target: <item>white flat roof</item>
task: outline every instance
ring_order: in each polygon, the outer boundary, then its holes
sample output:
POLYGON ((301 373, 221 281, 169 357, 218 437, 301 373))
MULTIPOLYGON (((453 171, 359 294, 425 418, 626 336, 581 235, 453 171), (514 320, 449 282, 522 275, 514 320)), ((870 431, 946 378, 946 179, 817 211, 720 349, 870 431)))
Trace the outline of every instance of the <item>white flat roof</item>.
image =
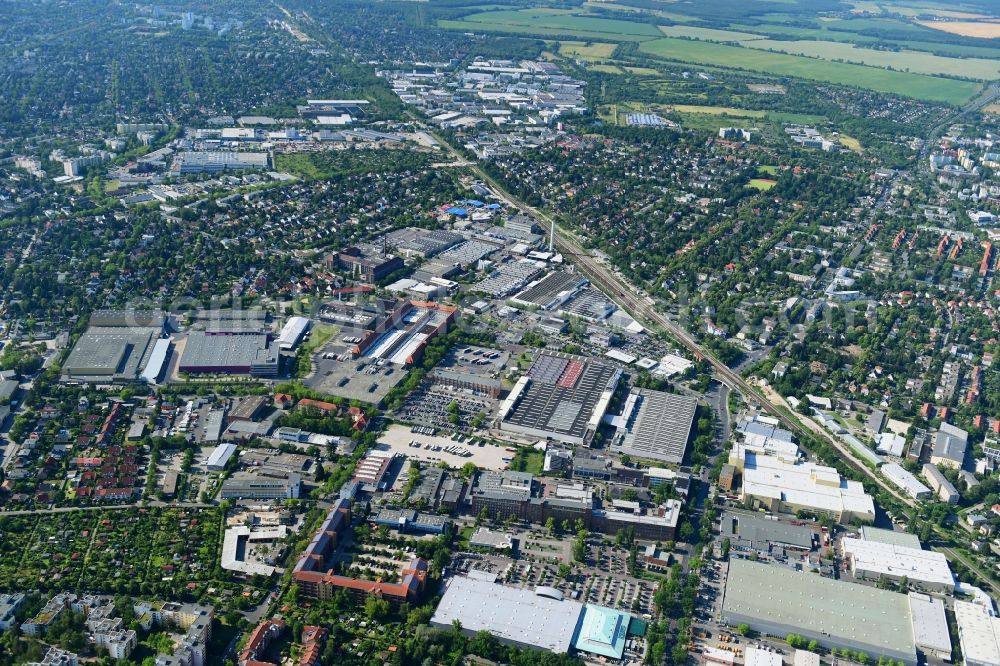
POLYGON ((579 620, 584 608, 582 604, 569 600, 558 600, 538 595, 533 591, 505 586, 457 575, 448 581, 446 590, 431 620, 432 625, 449 628, 454 620, 458 620, 465 631, 487 631, 502 639, 558 653, 568 653, 579 620))
POLYGON ((745 666, 782 666, 782 657, 780 654, 764 649, 752 647, 747 647, 745 654, 745 666))
POLYGON ((224 443, 218 445, 213 451, 208 460, 207 465, 210 467, 219 467, 224 466, 233 453, 236 451, 236 444, 224 443))
POLYGON ((820 666, 820 658, 818 654, 806 650, 798 649, 794 652, 793 666, 820 666))
POLYGON ((874 541, 845 537, 842 543, 843 551, 850 559, 854 568, 872 575, 883 575, 897 577, 906 577, 911 580, 953 588, 954 580, 948 565, 947 559, 942 553, 874 541))
POLYGON ((915 498, 924 495, 928 495, 932 493, 931 489, 919 482, 915 476, 896 463, 887 463, 881 467, 882 474, 897 486, 915 498))
POLYGON ((254 562, 237 559, 238 544, 241 537, 253 538, 250 528, 245 526, 230 527, 225 531, 221 562, 222 569, 256 575, 270 576, 275 571, 275 567, 254 562))
POLYGON ((743 493, 754 496, 778 498, 789 504, 838 513, 845 511, 874 518, 874 503, 871 497, 865 493, 862 483, 843 479, 835 469, 809 462, 790 463, 776 457, 759 455, 749 452, 744 452, 743 493))
POLYGON ((966 664, 988 665, 993 666, 1000 665, 1000 618, 990 615, 985 607, 978 604, 961 601, 955 601, 954 610, 960 638, 962 651, 966 664))
POLYGON ((908 595, 914 636, 918 647, 924 650, 930 650, 942 654, 950 654, 952 649, 951 639, 943 602, 939 599, 911 591, 908 595))

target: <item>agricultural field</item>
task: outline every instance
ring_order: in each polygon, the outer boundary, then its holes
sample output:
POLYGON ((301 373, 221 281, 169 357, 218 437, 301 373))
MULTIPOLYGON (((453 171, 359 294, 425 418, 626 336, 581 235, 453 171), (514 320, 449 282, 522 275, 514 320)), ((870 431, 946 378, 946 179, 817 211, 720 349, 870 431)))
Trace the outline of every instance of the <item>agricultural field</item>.
POLYGON ((741 41, 742 45, 749 48, 801 55, 828 60, 842 60, 846 62, 923 74, 952 76, 988 80, 1000 79, 1000 60, 992 60, 968 58, 953 58, 912 51, 889 51, 863 48, 848 43, 828 41, 790 41, 757 39, 741 41))
POLYGON ((722 115, 743 118, 762 118, 766 115, 766 111, 740 109, 732 107, 712 106, 684 105, 671 105, 672 110, 682 113, 692 113, 714 115, 722 115))
POLYGON ((976 21, 920 21, 920 25, 936 30, 962 36, 986 39, 993 39, 1000 38, 1000 22, 976 21))
POLYGON ((592 64, 587 66, 587 69, 598 72, 610 74, 622 74, 625 72, 620 68, 614 65, 598 64, 592 64))
POLYGON ((558 51, 560 55, 586 60, 599 60, 611 58, 618 45, 613 43, 592 42, 560 41, 558 51))
POLYGON ((656 70, 651 68, 645 67, 636 67, 628 66, 623 68, 630 73, 637 75, 644 76, 654 76, 660 73, 656 70))
POLYGON ((860 65, 830 62, 813 58, 761 51, 708 42, 664 38, 641 43, 638 50, 652 56, 676 61, 730 67, 737 63, 741 69, 861 87, 873 90, 933 101, 959 103, 969 100, 979 89, 979 84, 912 73, 891 71, 860 65))
POLYGON ((692 26, 658 26, 665 37, 674 37, 721 42, 741 42, 766 39, 766 35, 730 30, 725 30, 692 26))
POLYGON ((569 10, 525 9, 518 10, 480 12, 468 15, 457 21, 439 21, 439 26, 447 28, 461 28, 467 30, 484 30, 492 32, 516 32, 546 35, 551 34, 578 35, 586 37, 601 35, 605 37, 622 37, 634 42, 643 39, 651 39, 661 36, 659 29, 653 25, 617 19, 609 19, 575 14, 569 10))
MULTIPOLYGON (((744 13, 727 5, 725 15, 707 17, 702 9, 668 3, 634 6, 589 1, 577 8, 544 7, 475 11, 461 17, 438 20, 439 28, 568 38, 557 47, 560 55, 591 61, 612 58, 618 43, 638 43, 640 53, 677 62, 726 67, 853 86, 930 101, 960 104, 972 98, 982 86, 976 82, 1000 80, 1000 50, 984 40, 980 46, 949 37, 938 29, 946 25, 958 35, 969 24, 988 37, 995 28, 1000 36, 1000 22, 975 21, 981 15, 962 4, 950 9, 935 3, 855 2, 856 15, 820 16, 810 13, 802 0, 788 0, 788 12, 744 13), (945 18, 949 21, 929 21, 930 17, 945 18), (664 25, 654 25, 662 17, 664 25)), ((619 67, 646 65, 621 54, 619 67)), ((617 72, 603 67, 594 71, 617 72)))

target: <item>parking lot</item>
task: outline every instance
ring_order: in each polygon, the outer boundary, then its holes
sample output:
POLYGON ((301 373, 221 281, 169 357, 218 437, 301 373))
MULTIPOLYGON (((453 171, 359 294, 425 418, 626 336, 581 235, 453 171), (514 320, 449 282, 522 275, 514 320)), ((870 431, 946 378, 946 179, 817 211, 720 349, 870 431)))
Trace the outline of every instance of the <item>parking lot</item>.
POLYGON ((396 424, 389 427, 378 442, 409 458, 434 463, 445 461, 450 467, 459 468, 467 463, 471 462, 481 469, 500 470, 507 468, 504 458, 509 458, 514 454, 506 448, 488 443, 480 445, 471 443, 466 437, 463 441, 444 435, 430 435, 412 432, 410 427, 396 424), (445 451, 446 447, 472 454, 465 456, 445 451), (410 446, 410 442, 417 442, 420 446, 410 446))
POLYGON ((318 351, 314 358, 315 373, 303 380, 306 386, 320 392, 352 400, 375 404, 381 401, 390 390, 404 378, 408 371, 387 361, 368 358, 351 359, 349 354, 342 353, 343 342, 331 342, 318 351))
POLYGON ((399 418, 435 427, 466 430, 471 429, 470 422, 479 415, 481 422, 487 426, 498 402, 486 396, 477 396, 470 391, 440 384, 432 384, 426 380, 409 395, 396 414, 399 418), (454 402, 458 406, 457 422, 453 417, 449 407, 454 402))
POLYGON ((654 611, 653 598, 656 588, 655 581, 632 577, 627 573, 627 551, 600 544, 601 538, 591 537, 590 564, 584 565, 573 562, 571 554, 572 537, 568 536, 562 539, 543 537, 535 530, 516 530, 512 531, 519 543, 519 560, 499 555, 475 553, 457 553, 451 562, 455 572, 466 573, 471 570, 485 571, 493 574, 506 585, 527 589, 544 586, 560 589, 568 598, 629 612, 636 616, 652 616, 654 611))

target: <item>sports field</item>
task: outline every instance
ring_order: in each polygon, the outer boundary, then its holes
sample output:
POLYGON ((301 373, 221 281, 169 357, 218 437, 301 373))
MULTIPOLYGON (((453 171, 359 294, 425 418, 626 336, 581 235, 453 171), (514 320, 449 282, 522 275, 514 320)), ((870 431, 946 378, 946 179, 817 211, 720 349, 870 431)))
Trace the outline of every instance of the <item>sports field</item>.
POLYGON ((967 101, 978 91, 979 85, 975 83, 906 72, 898 72, 860 65, 830 62, 814 58, 761 51, 715 43, 668 38, 640 43, 639 50, 650 55, 676 61, 731 67, 780 75, 861 87, 882 92, 904 95, 920 99, 956 103, 967 101))
POLYGON ((774 187, 778 182, 772 179, 756 178, 749 181, 749 187, 763 191, 767 191, 774 187))

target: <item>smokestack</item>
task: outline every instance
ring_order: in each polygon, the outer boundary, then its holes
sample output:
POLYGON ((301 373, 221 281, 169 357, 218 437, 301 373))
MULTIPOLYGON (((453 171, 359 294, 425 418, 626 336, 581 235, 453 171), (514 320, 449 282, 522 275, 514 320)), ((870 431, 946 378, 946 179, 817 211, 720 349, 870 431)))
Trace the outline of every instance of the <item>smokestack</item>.
POLYGON ((556 225, 553 217, 551 224, 549 246, 549 252, 554 252, 554 244, 556 229, 556 225))

